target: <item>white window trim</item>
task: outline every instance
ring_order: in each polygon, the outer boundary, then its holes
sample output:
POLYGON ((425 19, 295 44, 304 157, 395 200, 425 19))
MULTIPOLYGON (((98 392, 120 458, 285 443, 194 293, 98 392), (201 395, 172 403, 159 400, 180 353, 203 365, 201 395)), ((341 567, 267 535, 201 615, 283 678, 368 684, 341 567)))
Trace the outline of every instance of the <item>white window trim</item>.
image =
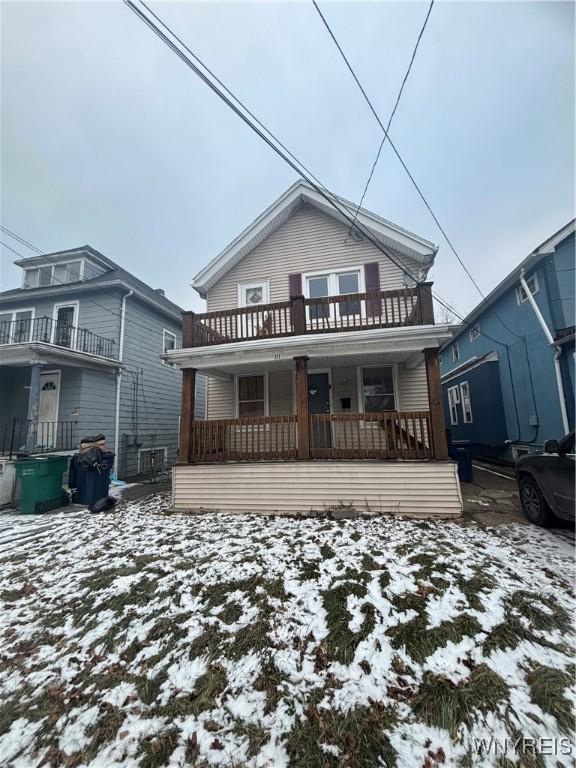
POLYGON ((459 346, 457 341, 452 342, 452 356, 453 362, 457 362, 460 358, 460 353, 459 346))
POLYGON ((158 446, 156 447, 152 447, 140 448, 138 451, 138 475, 140 475, 142 471, 141 466, 141 460, 142 454, 146 452, 157 451, 164 451, 164 457, 163 464, 166 465, 167 463, 167 446, 158 446))
MULTIPOLYGON (((305 298, 310 298, 309 286, 308 283, 309 279, 320 277, 326 277, 328 284, 328 296, 339 296, 348 294, 340 294, 338 279, 340 275, 351 274, 358 274, 358 293, 365 293, 364 269, 360 267, 352 267, 350 268, 341 268, 334 270, 320 270, 312 272, 302 273, 302 283, 303 293, 305 298)), ((336 315, 336 305, 330 305, 330 317, 315 319, 310 317, 310 309, 308 306, 307 321, 310 323, 322 323, 327 319, 334 322, 339 316, 339 311, 336 315)), ((364 316, 363 306, 364 302, 360 302, 360 316, 364 316)))
POLYGON ((29 338, 27 342, 13 342, 11 341, 7 343, 29 343, 32 339, 33 332, 34 326, 34 321, 36 317, 35 312, 35 307, 24 307, 13 310, 1 311, 0 312, 1 315, 11 315, 11 322, 14 323, 16 319, 16 315, 22 312, 31 312, 32 316, 30 322, 30 334, 29 338))
POLYGON ((461 382, 459 386, 460 390, 460 406, 461 404, 463 423, 465 424, 469 424, 473 423, 473 413, 472 409, 470 391, 469 383, 466 379, 466 381, 461 382), (466 413, 464 405, 464 392, 465 388, 467 390, 468 400, 470 412, 470 417, 468 420, 466 417, 466 413))
POLYGON ((478 338, 479 338, 481 334, 480 325, 479 323, 475 323, 469 330, 469 338, 471 342, 473 342, 478 338))
POLYGON ((27 271, 45 269, 48 267, 50 268, 50 285, 42 286, 38 283, 37 288, 47 288, 56 285, 66 285, 70 283, 54 282, 54 272, 56 267, 61 267, 80 262, 80 266, 78 275, 78 279, 70 282, 84 281, 84 274, 85 260, 83 259, 75 258, 68 261, 49 264, 30 265, 29 267, 23 268, 22 272, 21 287, 26 290, 30 290, 30 288, 25 288, 25 277, 27 271))
POLYGON ((458 409, 457 407, 460 403, 460 393, 459 386, 455 384, 455 386, 448 388, 448 398, 450 422, 451 426, 458 426, 459 422, 458 417, 458 409))
MULTIPOLYGON (((177 338, 176 333, 165 328, 162 328, 162 354, 166 354, 165 343, 165 339, 166 335, 172 336, 174 340, 174 345, 173 349, 176 349, 177 343, 177 338)), ((178 370, 175 365, 161 358, 161 364, 172 369, 178 370)))
POLYGON ((269 376, 268 372, 256 371, 234 375, 234 410, 235 418, 240 418, 239 413, 239 379, 243 377, 258 376, 264 376, 264 416, 269 416, 269 382, 268 378, 269 376))
POLYGON ((79 310, 79 300, 72 301, 55 303, 53 309, 53 313, 52 320, 53 318, 51 337, 51 344, 55 343, 54 339, 55 339, 57 323, 58 309, 69 307, 74 307, 74 313, 72 325, 74 329, 72 334, 71 345, 71 349, 76 349, 77 340, 76 335, 78 326, 79 310))
MULTIPOLYGON (((534 273, 525 279, 525 280, 529 287, 532 280, 534 281, 534 292, 531 291, 532 296, 536 295, 539 291, 539 284, 537 276, 538 274, 534 273)), ((519 285, 516 289, 516 295, 518 306, 528 301, 528 297, 526 294, 523 299, 524 290, 522 285, 519 285)))
MULTIPOLYGON (((387 367, 392 368, 393 375, 394 399, 394 411, 399 411, 399 400, 400 394, 398 386, 399 378, 399 367, 397 363, 386 363, 378 365, 357 366, 357 388, 358 410, 359 413, 364 413, 363 386, 363 371, 372 368, 382 368, 387 367)), ((385 411, 382 413, 387 413, 391 411, 385 411)))
POLYGON ((243 303, 245 291, 246 289, 257 288, 261 288, 263 293, 263 299, 262 304, 266 304, 270 303, 270 282, 267 278, 263 280, 247 281, 238 283, 237 294, 237 304, 238 308, 249 306, 260 306, 258 305, 247 305, 243 303))

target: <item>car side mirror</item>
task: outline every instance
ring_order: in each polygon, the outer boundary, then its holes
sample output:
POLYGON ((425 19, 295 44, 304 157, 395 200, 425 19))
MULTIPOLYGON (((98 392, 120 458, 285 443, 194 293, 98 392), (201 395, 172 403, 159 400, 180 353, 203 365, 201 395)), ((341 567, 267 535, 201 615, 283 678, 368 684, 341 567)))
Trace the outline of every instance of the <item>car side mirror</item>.
POLYGON ((559 445, 557 439, 551 439, 544 442, 544 452, 551 454, 558 454, 560 449, 559 450, 559 445))

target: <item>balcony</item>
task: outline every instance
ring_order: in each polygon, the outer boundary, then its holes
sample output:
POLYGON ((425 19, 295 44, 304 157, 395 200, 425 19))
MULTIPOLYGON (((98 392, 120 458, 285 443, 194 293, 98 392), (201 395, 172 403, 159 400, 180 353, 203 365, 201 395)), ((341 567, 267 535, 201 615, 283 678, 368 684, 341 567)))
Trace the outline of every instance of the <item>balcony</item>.
POLYGON ((115 341, 98 335, 86 329, 66 324, 48 317, 39 317, 33 319, 0 321, 0 345, 17 345, 36 343, 49 344, 74 351, 106 358, 115 358, 115 341))
POLYGON ((294 297, 288 301, 198 314, 185 313, 190 318, 184 327, 183 347, 202 347, 267 338, 278 338, 302 335, 384 328, 395 328, 434 324, 431 283, 423 283, 412 288, 342 295, 317 298, 294 297))

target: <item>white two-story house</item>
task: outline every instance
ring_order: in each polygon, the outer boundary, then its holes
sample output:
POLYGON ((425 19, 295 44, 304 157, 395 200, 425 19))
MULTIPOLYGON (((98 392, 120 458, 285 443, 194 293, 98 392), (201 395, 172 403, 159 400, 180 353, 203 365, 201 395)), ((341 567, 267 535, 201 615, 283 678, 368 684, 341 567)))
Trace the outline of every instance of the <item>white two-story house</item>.
MULTIPOLYGON (((193 278, 193 286, 207 302, 206 314, 184 313, 182 347, 164 356, 183 370, 180 460, 173 472, 174 507, 270 513, 303 513, 345 503, 370 511, 452 516, 461 512, 461 499, 455 465, 448 459, 437 348, 452 336, 449 327, 434 324, 431 284, 425 281, 437 250, 433 244, 365 210, 359 210, 358 222, 393 258, 355 230, 310 186, 298 181, 193 278), (194 420, 195 380, 199 372, 208 377, 207 421, 194 420)), ((339 200, 353 213, 353 204, 339 200)))

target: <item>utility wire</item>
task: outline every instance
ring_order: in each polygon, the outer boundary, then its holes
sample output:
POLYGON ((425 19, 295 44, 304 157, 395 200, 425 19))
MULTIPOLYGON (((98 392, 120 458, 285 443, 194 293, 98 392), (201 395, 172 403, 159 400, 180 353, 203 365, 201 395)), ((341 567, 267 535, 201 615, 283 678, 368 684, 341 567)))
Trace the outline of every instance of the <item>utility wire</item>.
MULTIPOLYGON (((353 72, 354 77, 378 122, 384 132, 384 136, 380 144, 368 178, 365 185, 350 231, 351 232, 373 176, 383 148, 389 133, 390 127, 395 115, 402 96, 403 91, 411 71, 420 43, 428 22, 435 0, 431 0, 429 7, 415 44, 409 64, 403 79, 393 108, 385 128, 382 124, 364 89, 360 84, 359 80, 353 72)), ((316 0, 312 0, 314 6, 326 28, 351 71, 353 71, 343 51, 318 5, 316 0)))
POLYGON ((0 240, 0 245, 1 245, 11 251, 16 255, 20 257, 21 258, 25 258, 22 254, 9 245, 3 241, 0 240))
MULTIPOLYGON (((448 245, 469 278, 483 299, 487 297, 463 261, 430 205, 392 140, 388 132, 391 120, 394 114, 394 109, 387 127, 385 127, 347 57, 327 21, 314 0, 312 0, 321 17, 323 22, 345 63, 376 120, 384 133, 382 141, 362 198, 363 199, 373 174, 381 152, 384 145, 387 140, 439 229, 448 245)), ((419 43, 429 18, 433 4, 432 0, 426 17, 415 47, 412 59, 400 91, 399 98, 410 70, 419 43)), ((518 339, 523 338, 512 330, 495 311, 496 316, 506 330, 518 339)))
POLYGON ((44 253, 38 248, 27 241, 20 236, 8 229, 7 227, 0 225, 0 230, 6 234, 10 236, 22 244, 33 250, 38 254, 44 253))
MULTIPOLYGON (((247 117, 248 110, 236 96, 231 96, 241 107, 236 106, 183 51, 179 49, 145 13, 130 0, 122 0, 125 4, 165 44, 225 103, 278 155, 307 182, 336 210, 349 222, 352 222, 349 211, 341 200, 328 191, 325 186, 315 184, 306 173, 302 171, 304 165, 291 153, 292 160, 284 154, 274 142, 280 144, 272 132, 258 119, 258 123, 274 141, 269 138, 247 117)), ((397 266, 399 270, 414 282, 414 276, 368 231, 356 222, 356 229, 384 255, 397 266)), ((464 318, 452 307, 443 300, 438 294, 431 292, 436 301, 446 308, 460 320, 464 323, 464 318)), ((166 23, 160 20, 156 14, 152 13, 173 38, 181 42, 176 35, 166 23)), ((194 60, 198 62, 204 71, 211 72, 200 58, 194 53, 194 60)), ((505 342, 499 341, 483 333, 484 336, 499 344, 506 346, 505 342)), ((470 325, 464 324, 464 330, 470 325)), ((226 88, 227 94, 231 92, 226 88)), ((144 7, 148 8, 142 1, 144 7)))

